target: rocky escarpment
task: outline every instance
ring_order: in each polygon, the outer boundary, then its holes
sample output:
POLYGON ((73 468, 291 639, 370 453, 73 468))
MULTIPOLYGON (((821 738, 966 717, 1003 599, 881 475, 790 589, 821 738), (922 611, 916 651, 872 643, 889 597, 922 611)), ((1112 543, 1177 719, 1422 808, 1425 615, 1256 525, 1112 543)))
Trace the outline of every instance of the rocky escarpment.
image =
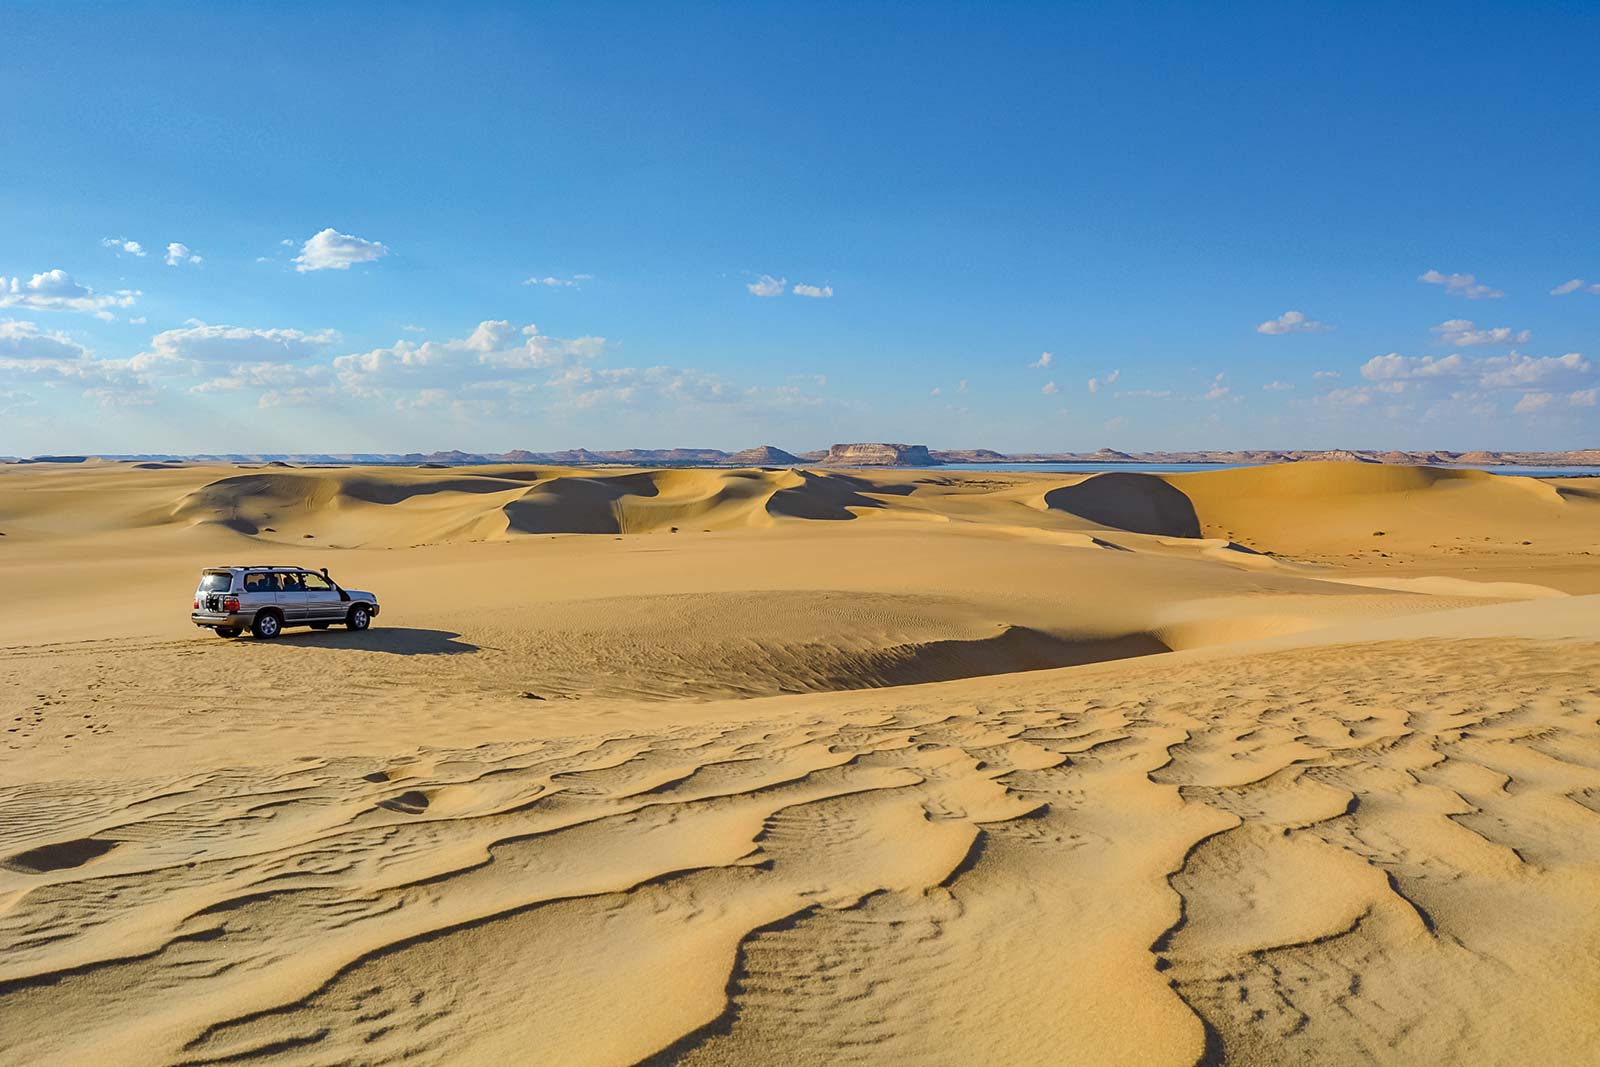
POLYGON ((893 443, 845 443, 832 445, 819 460, 821 464, 843 466, 928 466, 939 465, 941 461, 931 455, 926 445, 913 445, 893 443))
POLYGON ((801 462, 795 455, 771 445, 763 445, 741 450, 727 457, 726 462, 738 466, 785 466, 797 464, 801 462))

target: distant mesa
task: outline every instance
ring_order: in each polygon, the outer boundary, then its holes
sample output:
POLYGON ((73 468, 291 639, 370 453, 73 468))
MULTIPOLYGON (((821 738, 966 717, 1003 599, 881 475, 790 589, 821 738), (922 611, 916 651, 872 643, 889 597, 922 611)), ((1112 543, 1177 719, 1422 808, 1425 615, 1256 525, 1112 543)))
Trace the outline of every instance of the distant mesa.
POLYGON ((822 465, 837 466, 929 466, 940 465, 941 461, 933 456, 925 445, 915 445, 892 443, 847 443, 832 445, 819 461, 822 465))
MULTIPOLYGON (((1360 453, 1348 450, 1329 450, 1315 454, 1315 461, 1355 462, 1362 463, 1377 463, 1382 461, 1371 453, 1360 453)), ((1303 461, 1303 456, 1295 459, 1303 461)))
POLYGON ((736 466, 791 466, 801 463, 800 459, 793 454, 771 445, 761 445, 736 452, 727 458, 727 462, 736 466))

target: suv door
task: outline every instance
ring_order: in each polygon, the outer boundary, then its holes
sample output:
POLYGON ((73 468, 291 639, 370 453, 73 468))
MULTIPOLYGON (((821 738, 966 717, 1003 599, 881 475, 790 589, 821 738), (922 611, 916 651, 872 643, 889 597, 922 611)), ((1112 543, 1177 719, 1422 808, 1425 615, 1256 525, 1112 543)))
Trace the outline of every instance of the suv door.
POLYGON ((302 575, 305 589, 305 611, 307 620, 324 621, 340 621, 345 615, 345 604, 338 590, 318 574, 307 572, 302 575))
POLYGON ((277 590, 275 599, 286 622, 290 624, 304 622, 306 615, 306 594, 300 572, 277 572, 275 575, 277 590))
POLYGON ((276 603, 277 579, 275 575, 269 572, 257 571, 248 571, 243 576, 241 602, 241 610, 252 617, 259 609, 276 603))

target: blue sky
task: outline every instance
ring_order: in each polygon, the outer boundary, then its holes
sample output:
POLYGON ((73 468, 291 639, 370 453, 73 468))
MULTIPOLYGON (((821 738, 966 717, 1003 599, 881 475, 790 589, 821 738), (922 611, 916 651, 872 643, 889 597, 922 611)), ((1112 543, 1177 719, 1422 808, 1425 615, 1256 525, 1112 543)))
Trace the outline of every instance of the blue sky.
POLYGON ((7 4, 0 116, 0 453, 409 450, 777 445, 798 450, 849 439, 1019 450, 1269 447, 1564 448, 1600 446, 1599 82, 1593 75, 1600 9, 1590 5, 1323 6, 871 5, 466 5, 7 4))

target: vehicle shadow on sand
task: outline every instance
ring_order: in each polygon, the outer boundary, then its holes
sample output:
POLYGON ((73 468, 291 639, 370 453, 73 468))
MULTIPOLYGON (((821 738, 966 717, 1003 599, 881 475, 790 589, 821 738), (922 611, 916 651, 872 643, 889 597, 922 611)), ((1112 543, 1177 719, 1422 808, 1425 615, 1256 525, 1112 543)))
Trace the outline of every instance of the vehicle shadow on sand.
POLYGON ((298 645, 377 652, 400 655, 447 655, 479 652, 480 646, 461 640, 459 633, 441 630, 401 627, 383 627, 375 625, 366 631, 352 632, 339 628, 318 631, 297 630, 285 633, 271 643, 281 645, 298 645))

